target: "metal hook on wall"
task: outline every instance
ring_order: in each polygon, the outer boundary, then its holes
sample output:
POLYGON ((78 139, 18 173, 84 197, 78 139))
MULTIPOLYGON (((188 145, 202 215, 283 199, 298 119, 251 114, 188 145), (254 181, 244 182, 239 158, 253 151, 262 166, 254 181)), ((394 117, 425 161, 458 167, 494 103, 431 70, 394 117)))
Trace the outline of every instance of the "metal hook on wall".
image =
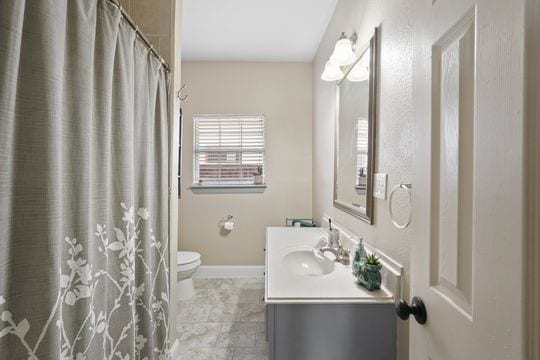
POLYGON ((188 97, 188 95, 186 94, 182 96, 181 97, 181 92, 185 89, 187 85, 185 84, 183 84, 179 90, 178 90, 176 94, 176 98, 180 100, 181 101, 185 101, 188 97))

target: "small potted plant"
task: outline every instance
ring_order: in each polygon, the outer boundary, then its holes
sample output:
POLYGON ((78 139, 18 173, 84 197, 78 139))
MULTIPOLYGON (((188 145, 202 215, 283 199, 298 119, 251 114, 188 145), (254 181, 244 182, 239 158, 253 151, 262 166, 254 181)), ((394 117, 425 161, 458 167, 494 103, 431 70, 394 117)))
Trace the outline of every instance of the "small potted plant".
POLYGON ((262 185, 263 183, 263 167, 259 165, 259 166, 256 167, 256 171, 253 173, 254 179, 254 184, 257 185, 262 185))
POLYGON ((357 283, 365 288, 369 291, 378 290, 381 286, 381 275, 380 271, 382 266, 378 257, 373 254, 370 254, 365 257, 364 261, 360 270, 359 275, 357 279, 357 283))

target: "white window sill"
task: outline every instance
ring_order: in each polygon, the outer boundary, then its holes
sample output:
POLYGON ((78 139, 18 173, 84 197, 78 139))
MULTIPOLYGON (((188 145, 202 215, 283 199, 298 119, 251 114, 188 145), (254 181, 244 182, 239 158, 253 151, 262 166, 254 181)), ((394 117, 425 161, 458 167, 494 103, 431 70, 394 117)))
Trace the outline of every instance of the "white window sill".
POLYGON ((193 193, 198 194, 227 194, 250 193, 262 193, 266 190, 267 186, 265 185, 194 185, 190 187, 190 188, 193 193))
POLYGON ((358 195, 366 195, 367 193, 367 187, 365 185, 359 186, 361 185, 358 185, 354 186, 355 190, 358 195))

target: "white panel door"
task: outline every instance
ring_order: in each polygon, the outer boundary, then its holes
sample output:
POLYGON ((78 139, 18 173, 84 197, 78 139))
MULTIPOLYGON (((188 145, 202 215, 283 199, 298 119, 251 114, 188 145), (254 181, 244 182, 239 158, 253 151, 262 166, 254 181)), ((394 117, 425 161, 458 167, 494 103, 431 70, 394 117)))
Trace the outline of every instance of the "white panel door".
POLYGON ((421 326, 411 317, 410 360, 441 360, 522 359, 522 300, 522 244, 523 240, 522 215, 523 75, 523 0, 417 0, 415 11, 417 17, 414 48, 414 101, 416 129, 415 172, 413 191, 413 232, 419 235, 412 247, 411 270, 411 293, 423 299, 427 312, 427 323, 421 326))

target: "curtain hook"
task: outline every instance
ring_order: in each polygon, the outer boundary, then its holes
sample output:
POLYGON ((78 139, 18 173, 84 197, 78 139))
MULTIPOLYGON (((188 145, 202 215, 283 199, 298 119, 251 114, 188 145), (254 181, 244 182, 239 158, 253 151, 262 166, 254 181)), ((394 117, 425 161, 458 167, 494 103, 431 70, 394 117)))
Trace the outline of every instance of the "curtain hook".
POLYGON ((188 97, 188 95, 186 94, 183 96, 181 96, 181 92, 186 88, 186 84, 183 84, 179 90, 177 91, 176 96, 180 101, 185 101, 188 97))

